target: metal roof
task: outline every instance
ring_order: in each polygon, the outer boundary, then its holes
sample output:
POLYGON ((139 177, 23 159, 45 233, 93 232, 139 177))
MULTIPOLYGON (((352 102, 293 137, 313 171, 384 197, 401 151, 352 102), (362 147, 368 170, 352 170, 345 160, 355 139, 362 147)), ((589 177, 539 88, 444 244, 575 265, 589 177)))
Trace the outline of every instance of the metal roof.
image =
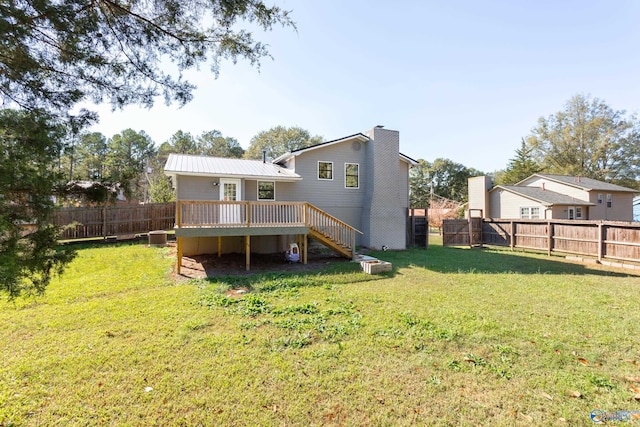
POLYGON ((530 177, 520 182, 525 182, 534 177, 544 178, 549 180, 568 185, 588 191, 593 191, 626 192, 640 193, 640 191, 633 189, 585 177, 572 176, 536 173, 530 177))
POLYGON ((302 177, 294 172, 279 165, 268 162, 266 163, 261 160, 253 160, 200 156, 181 154, 170 154, 165 165, 164 171, 166 175, 214 176, 219 177, 252 178, 270 179, 280 181, 293 181, 302 179, 302 177))
POLYGON ((489 191, 494 191, 497 189, 502 189, 538 202, 546 206, 560 205, 581 206, 592 206, 594 203, 578 199, 570 196, 536 187, 521 186, 515 185, 498 185, 489 191))

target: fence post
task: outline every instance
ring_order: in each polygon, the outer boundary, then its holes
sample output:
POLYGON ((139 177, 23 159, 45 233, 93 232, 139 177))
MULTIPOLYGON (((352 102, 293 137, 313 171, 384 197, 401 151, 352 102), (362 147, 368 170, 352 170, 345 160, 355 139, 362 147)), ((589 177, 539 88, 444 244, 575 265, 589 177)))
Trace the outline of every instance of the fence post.
POLYGON ((601 221, 598 225, 598 257, 597 259, 599 263, 601 263, 603 258, 604 242, 603 233, 605 229, 602 222, 601 221))
POLYGON ((548 256, 551 256, 552 251, 553 247, 553 224, 549 221, 548 220, 547 227, 548 249, 548 256))
POLYGON ((102 235, 106 240, 107 234, 107 209, 105 205, 102 210, 103 220, 103 224, 102 235))
POLYGON ((146 207, 151 210, 149 231, 154 230, 156 230, 161 229, 157 227, 156 220, 156 210, 154 204, 147 204, 146 207))
POLYGON ((513 250, 515 245, 515 234, 514 221, 510 221, 510 245, 510 249, 513 250))

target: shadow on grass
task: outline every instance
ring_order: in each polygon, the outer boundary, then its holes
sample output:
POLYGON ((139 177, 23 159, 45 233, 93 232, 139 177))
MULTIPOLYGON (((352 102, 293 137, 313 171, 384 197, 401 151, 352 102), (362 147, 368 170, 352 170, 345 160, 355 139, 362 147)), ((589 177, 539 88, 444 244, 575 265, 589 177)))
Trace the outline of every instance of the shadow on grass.
POLYGON ((289 270, 290 265, 282 265, 278 267, 280 271, 253 271, 240 274, 215 275, 209 276, 205 279, 209 284, 231 289, 243 288, 255 292, 267 292, 295 288, 321 286, 331 286, 343 284, 374 281, 383 279, 385 277, 369 275, 361 271, 359 264, 351 262, 338 261, 340 262, 329 262, 321 266, 302 270, 289 270))
POLYGON ((626 274, 618 271, 609 271, 598 268, 592 268, 587 265, 568 262, 556 257, 541 258, 546 256, 527 253, 510 252, 500 249, 476 248, 444 247, 440 245, 430 245, 429 249, 417 248, 411 248, 405 251, 374 252, 370 255, 393 263, 395 273, 397 267, 416 266, 443 273, 476 273, 480 274, 503 273, 538 274, 552 274, 595 275, 619 277, 637 276, 639 274, 630 272, 626 274))

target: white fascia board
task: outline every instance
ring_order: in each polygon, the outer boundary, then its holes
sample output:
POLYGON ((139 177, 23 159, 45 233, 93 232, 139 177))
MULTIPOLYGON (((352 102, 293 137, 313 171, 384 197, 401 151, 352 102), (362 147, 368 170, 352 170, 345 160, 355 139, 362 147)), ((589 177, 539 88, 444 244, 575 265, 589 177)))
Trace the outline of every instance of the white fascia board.
POLYGON ((164 171, 165 175, 173 177, 180 176, 208 177, 213 178, 226 178, 235 179, 258 180, 284 181, 291 182, 303 180, 301 176, 286 176, 264 175, 246 175, 224 174, 201 173, 193 172, 185 173, 187 172, 164 171))

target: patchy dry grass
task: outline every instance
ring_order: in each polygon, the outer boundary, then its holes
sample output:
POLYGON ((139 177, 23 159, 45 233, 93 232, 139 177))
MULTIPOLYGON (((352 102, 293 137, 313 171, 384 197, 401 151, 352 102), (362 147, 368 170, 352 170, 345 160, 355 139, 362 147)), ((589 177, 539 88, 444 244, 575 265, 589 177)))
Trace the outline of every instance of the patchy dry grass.
POLYGON ((568 263, 556 258, 497 251, 444 248, 436 244, 429 249, 379 253, 380 257, 395 264, 389 275, 367 276, 353 264, 336 264, 321 272, 298 275, 277 274, 171 283, 168 278, 171 261, 163 250, 137 245, 85 247, 63 276, 54 282, 42 298, 0 304, 0 345, 3 357, 0 367, 0 425, 559 425, 590 425, 591 410, 640 410, 640 343, 640 278, 626 272, 568 263), (227 291, 243 287, 250 291, 240 297, 227 291))

